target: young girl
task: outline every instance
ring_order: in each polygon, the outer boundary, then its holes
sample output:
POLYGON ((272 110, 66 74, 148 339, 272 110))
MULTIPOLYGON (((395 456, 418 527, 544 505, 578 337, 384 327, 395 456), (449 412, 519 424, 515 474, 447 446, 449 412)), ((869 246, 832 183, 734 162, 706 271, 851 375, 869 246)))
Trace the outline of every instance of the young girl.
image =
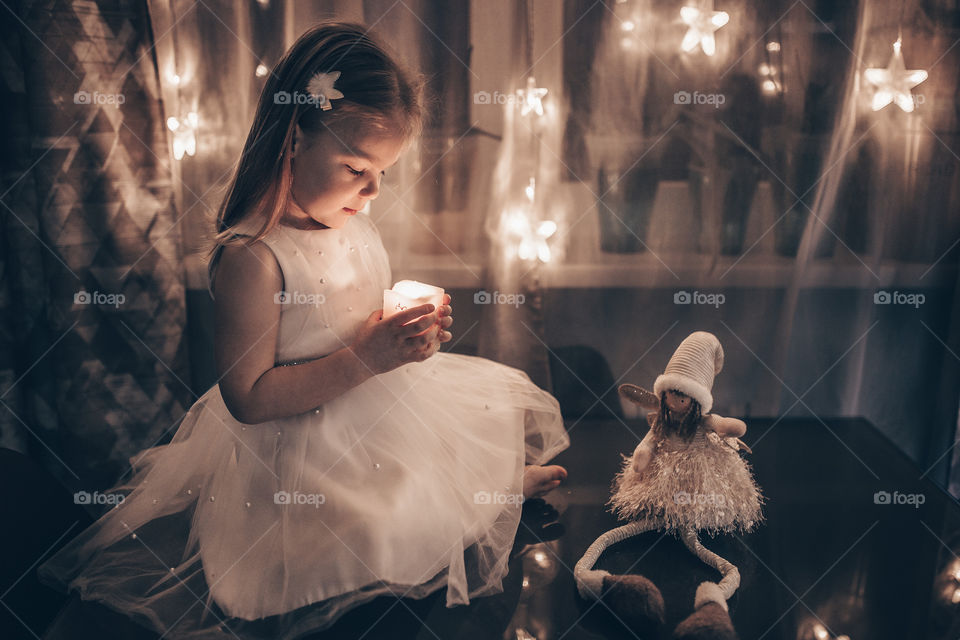
POLYGON ((128 492, 125 499, 40 568, 45 581, 78 589, 84 599, 99 600, 172 637, 296 637, 327 626, 348 609, 384 593, 419 598, 445 586, 447 606, 500 591, 524 498, 547 492, 566 478, 562 466, 540 466, 569 445, 556 400, 517 370, 480 358, 437 352, 452 323, 449 295, 438 309, 428 303, 382 319, 382 292, 392 286, 390 267, 375 225, 361 209, 379 194, 381 178, 421 127, 420 88, 359 25, 326 23, 307 31, 281 59, 266 85, 234 179, 218 216, 218 240, 210 268, 216 307, 216 358, 221 380, 193 405, 170 444, 149 449, 131 460, 135 476, 114 490, 128 492))

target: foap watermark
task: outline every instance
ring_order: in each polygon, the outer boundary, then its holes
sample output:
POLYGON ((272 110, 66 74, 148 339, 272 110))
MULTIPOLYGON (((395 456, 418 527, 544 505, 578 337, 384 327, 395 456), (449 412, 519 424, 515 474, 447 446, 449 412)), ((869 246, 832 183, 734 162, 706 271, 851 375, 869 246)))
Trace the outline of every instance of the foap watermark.
POLYGON ((307 92, 295 91, 291 92, 285 91, 279 91, 274 93, 273 98, 274 104, 283 105, 301 105, 306 104, 318 106, 321 104, 321 97, 313 95, 307 92))
POLYGON ((722 506, 726 503, 726 498, 723 494, 703 493, 691 493, 684 491, 679 491, 674 494, 674 502, 679 505, 709 505, 722 506))
POLYGON ((902 493, 895 491, 891 493, 886 491, 879 491, 874 494, 873 498, 874 504, 881 505, 909 505, 918 509, 921 505, 925 503, 925 494, 921 493, 902 493))
POLYGON ((712 105, 715 109, 719 109, 726 101, 725 95, 721 93, 702 93, 698 91, 689 92, 680 90, 674 93, 674 104, 681 105, 712 105))
POLYGON ((710 305, 716 308, 725 303, 725 295, 721 293, 709 293, 697 291, 690 292, 686 291, 679 291, 674 293, 673 299, 675 305, 710 305))
POLYGON ((479 290, 474 295, 474 304, 505 304, 517 307, 525 303, 525 295, 521 293, 508 294, 497 291, 491 292, 484 290, 479 290))
POLYGON ((102 93, 98 91, 91 92, 82 90, 74 93, 73 100, 74 104, 81 105, 114 105, 117 109, 121 105, 125 103, 125 95, 121 93, 112 94, 110 93, 102 93))
POLYGON ((318 293, 308 293, 296 291, 280 291, 274 294, 274 301, 276 304, 289 305, 287 304, 304 305, 318 307, 326 302, 324 294, 318 293))
POLYGON ((74 304, 79 305, 108 305, 116 308, 125 303, 125 295, 121 293, 104 293, 97 291, 89 292, 85 290, 80 290, 74 294, 74 304))
POLYGON ((916 308, 925 303, 925 295, 921 293, 911 293, 896 291, 891 292, 885 291, 878 291, 874 293, 874 303, 878 305, 907 305, 916 308))
POLYGON ((115 506, 120 504, 126 499, 124 495, 116 493, 101 493, 98 491, 91 492, 83 491, 78 491, 73 494, 74 503, 80 505, 108 505, 115 506))
POLYGON ((320 505, 325 504, 326 500, 325 495, 321 493, 305 493, 298 491, 291 492, 283 491, 279 491, 274 494, 274 503, 280 505, 309 505, 318 509, 320 505))
POLYGON ((513 105, 518 103, 521 99, 514 93, 505 93, 498 91, 490 92, 481 90, 473 93, 473 102, 477 105, 513 105))
POLYGON ((487 491, 478 491, 474 493, 474 504, 519 504, 523 503, 524 498, 522 493, 505 493, 498 491, 491 492, 487 491))

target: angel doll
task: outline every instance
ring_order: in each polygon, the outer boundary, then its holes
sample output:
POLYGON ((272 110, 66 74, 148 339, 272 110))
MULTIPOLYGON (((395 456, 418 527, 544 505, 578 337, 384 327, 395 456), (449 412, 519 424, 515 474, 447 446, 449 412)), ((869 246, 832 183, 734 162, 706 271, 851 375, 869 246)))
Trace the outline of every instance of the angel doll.
POLYGON ((763 497, 739 451, 751 451, 740 439, 746 432, 745 422, 709 413, 714 402, 711 393, 714 377, 722 369, 724 354, 718 339, 712 333, 697 331, 686 338, 672 356, 663 374, 656 379, 653 393, 631 384, 620 385, 620 394, 646 410, 650 429, 630 457, 624 456, 622 470, 617 474, 609 503, 620 519, 631 522, 603 534, 591 545, 574 570, 579 593, 586 599, 603 598, 610 607, 639 631, 653 635, 665 619, 662 593, 649 579, 638 575, 615 575, 592 568, 603 551, 612 544, 647 531, 660 530, 678 535, 686 547, 704 562, 721 573, 720 583, 702 582, 695 591, 694 612, 674 629, 675 638, 736 638, 726 603, 740 585, 738 567, 702 546, 697 533, 705 531, 711 534, 750 531, 762 520, 761 507, 763 497))

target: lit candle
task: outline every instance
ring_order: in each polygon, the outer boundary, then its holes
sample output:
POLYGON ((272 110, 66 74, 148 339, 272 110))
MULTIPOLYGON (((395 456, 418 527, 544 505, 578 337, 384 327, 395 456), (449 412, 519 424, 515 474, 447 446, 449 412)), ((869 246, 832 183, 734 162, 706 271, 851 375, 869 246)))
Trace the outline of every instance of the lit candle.
POLYGON ((406 309, 429 303, 433 304, 437 310, 443 303, 444 289, 416 281, 410 280, 403 280, 398 282, 389 290, 384 290, 383 319, 386 319, 406 309))

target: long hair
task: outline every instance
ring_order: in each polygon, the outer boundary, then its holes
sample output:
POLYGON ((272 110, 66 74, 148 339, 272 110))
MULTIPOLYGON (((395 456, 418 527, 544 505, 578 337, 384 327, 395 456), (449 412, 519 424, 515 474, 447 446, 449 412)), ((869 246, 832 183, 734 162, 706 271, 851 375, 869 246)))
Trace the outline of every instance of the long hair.
POLYGON ((685 442, 690 442, 702 420, 701 404, 692 398, 690 407, 680 424, 670 418, 670 413, 665 400, 667 391, 663 391, 660 396, 660 406, 659 413, 653 427, 655 436, 664 437, 677 435, 685 442))
POLYGON ((423 125, 423 77, 411 74, 394 61, 383 45, 361 24, 325 21, 306 31, 285 54, 270 74, 260 96, 254 118, 237 167, 217 214, 215 243, 209 254, 209 290, 212 296, 216 268, 224 246, 255 243, 277 226, 291 197, 292 177, 292 148, 297 124, 307 135, 327 129, 349 139, 354 131, 384 132, 408 140, 420 135, 423 125), (341 71, 335 87, 345 96, 332 102, 332 109, 323 110, 313 101, 304 101, 307 84, 315 73, 341 71), (250 216, 259 216, 262 222, 258 231, 252 236, 239 235, 234 228, 250 216))

